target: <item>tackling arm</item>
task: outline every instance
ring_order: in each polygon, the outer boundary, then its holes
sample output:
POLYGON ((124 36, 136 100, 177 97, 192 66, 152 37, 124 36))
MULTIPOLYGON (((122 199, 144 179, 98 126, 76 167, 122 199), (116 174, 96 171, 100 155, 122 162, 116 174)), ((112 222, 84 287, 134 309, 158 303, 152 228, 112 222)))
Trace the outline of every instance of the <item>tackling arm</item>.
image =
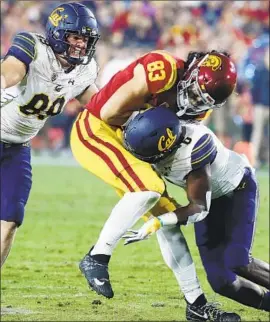
POLYGON ((123 84, 105 104, 102 108, 100 112, 101 119, 105 122, 111 125, 117 126, 121 126, 126 122, 132 111, 137 110, 136 106, 141 107, 143 106, 145 97, 149 94, 145 73, 143 66, 139 64, 135 67, 133 76, 130 80, 123 84))
POLYGON ((200 169, 192 171, 188 176, 187 181, 187 197, 190 203, 186 206, 177 208, 174 212, 169 212, 160 216, 152 218, 141 227, 138 231, 130 230, 131 234, 128 234, 122 237, 126 240, 125 245, 142 240, 147 239, 150 235, 158 230, 163 226, 176 225, 177 223, 182 224, 188 224, 203 220, 207 215, 209 211, 211 202, 211 195, 210 172, 210 165, 208 164, 200 169))
POLYGON ((210 166, 208 163, 205 167, 197 170, 191 171, 187 178, 187 197, 189 201, 188 205, 184 207, 181 207, 175 210, 175 214, 177 218, 177 222, 181 224, 187 224, 196 222, 204 219, 207 215, 209 211, 211 203, 211 190, 210 177, 211 175, 210 170, 210 166))

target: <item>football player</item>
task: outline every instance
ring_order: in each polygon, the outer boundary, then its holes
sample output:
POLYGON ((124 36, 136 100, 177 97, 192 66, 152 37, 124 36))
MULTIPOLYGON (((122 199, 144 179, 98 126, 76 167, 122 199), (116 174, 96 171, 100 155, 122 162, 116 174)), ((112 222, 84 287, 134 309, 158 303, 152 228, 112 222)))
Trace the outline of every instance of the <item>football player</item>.
POLYGON ((124 132, 124 143, 128 151, 141 160, 153 164, 155 170, 161 176, 170 182, 185 189, 188 201, 188 205, 149 220, 140 230, 125 236, 126 244, 147 238, 152 233, 163 227, 182 225, 195 224, 196 241, 209 283, 215 292, 248 306, 261 310, 270 311, 270 273, 269 264, 253 258, 251 252, 255 228, 258 202, 258 187, 253 169, 244 155, 240 155, 224 147, 212 131, 202 125, 180 122, 176 115, 166 108, 159 107, 137 115, 127 126, 124 132), (258 286, 266 287, 268 291, 258 286))
MULTIPOLYGON (((124 148, 121 136, 121 129, 133 112, 157 104, 163 103, 180 117, 185 117, 191 119, 202 119, 211 109, 220 107, 232 93, 236 84, 236 72, 234 64, 227 55, 213 51, 208 53, 191 53, 186 62, 174 57, 169 53, 164 51, 154 51, 146 54, 133 62, 129 66, 115 74, 111 79, 91 100, 84 111, 80 113, 73 127, 71 135, 71 147, 74 155, 78 162, 86 169, 114 187, 121 197, 120 201, 116 204, 103 228, 97 241, 80 263, 80 268, 87 280, 90 287, 98 293, 110 299, 114 295, 109 278, 108 264, 114 248, 119 240, 134 223, 151 209, 151 213, 156 215, 177 209, 177 203, 168 196, 164 182, 150 166, 136 158, 124 148)), ((166 263, 173 271, 187 301, 187 318, 194 318, 194 312, 197 319, 205 320, 206 300, 197 278, 195 268, 184 237, 179 229, 173 227, 168 229, 163 229, 158 238, 162 254, 166 263), (186 249, 186 256, 181 258, 181 252, 176 252, 182 248, 186 249)))
POLYGON ((97 27, 97 22, 92 12, 85 6, 77 2, 63 4, 54 9, 48 18, 45 36, 30 32, 20 32, 15 36, 11 45, 1 64, 1 148, 0 152, 1 164, 1 267, 7 257, 12 245, 16 230, 22 224, 26 205, 32 185, 32 178, 30 150, 30 141, 43 126, 47 118, 61 113, 66 103, 72 98, 76 98, 85 105, 97 90, 95 83, 97 75, 97 65, 93 57, 96 44, 100 36, 97 27), (16 84, 17 95, 11 94, 16 84))

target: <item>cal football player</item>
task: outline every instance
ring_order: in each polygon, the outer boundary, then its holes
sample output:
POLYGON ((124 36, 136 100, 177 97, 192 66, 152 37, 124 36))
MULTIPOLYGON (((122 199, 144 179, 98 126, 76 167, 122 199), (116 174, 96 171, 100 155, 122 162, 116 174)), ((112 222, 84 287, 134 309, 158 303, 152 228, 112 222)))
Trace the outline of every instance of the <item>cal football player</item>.
POLYGON ((270 312, 270 297, 269 264, 253 258, 251 252, 255 228, 258 202, 258 187, 253 169, 246 158, 224 147, 212 131, 202 125, 182 122, 172 112, 165 108, 159 107, 137 115, 127 126, 124 132, 124 143, 127 149, 140 160, 153 164, 158 174, 170 182, 185 189, 189 203, 173 211, 151 219, 138 231, 126 236, 126 244, 147 238, 153 232, 162 227, 173 226, 177 224, 184 225, 195 223, 195 229, 196 241, 209 282, 215 292, 248 306, 270 312), (265 292, 259 285, 269 290, 265 292))
MULTIPOLYGON (((136 158, 124 148, 121 138, 121 126, 126 122, 133 112, 160 103, 164 103, 180 117, 186 117, 190 119, 203 118, 211 109, 220 107, 233 92, 236 82, 236 72, 234 64, 228 56, 219 52, 199 53, 191 53, 186 61, 173 57, 170 53, 163 51, 153 51, 144 55, 116 74, 91 100, 75 122, 71 135, 71 147, 74 155, 78 162, 86 169, 114 187, 122 198, 113 209, 101 232, 98 240, 80 263, 80 268, 87 280, 90 287, 98 293, 110 298, 114 295, 109 278, 108 264, 114 248, 121 237, 136 221, 150 209, 152 213, 156 215, 176 210, 177 203, 167 195, 164 181, 153 170, 150 165, 136 158)), ((172 269, 189 305, 193 304, 193 312, 196 311, 197 319, 205 320, 205 308, 206 300, 197 278, 193 262, 183 235, 179 230, 174 228, 164 229, 159 240, 160 247, 166 263, 172 269), (175 256, 167 249, 182 248, 186 248, 186 257, 175 256)))
POLYGON ((32 179, 30 149, 30 141, 43 126, 47 118, 61 113, 66 103, 72 98, 76 98, 84 105, 98 91, 94 83, 97 76, 97 65, 93 56, 95 52, 95 47, 99 37, 97 22, 92 12, 85 6, 77 2, 63 4, 54 9, 48 18, 45 36, 30 32, 20 32, 15 36, 11 45, 1 64, 1 188, 1 264, 2 266, 10 250, 16 230, 23 222, 25 206, 31 189, 32 179), (12 93, 16 84, 16 96, 12 93))

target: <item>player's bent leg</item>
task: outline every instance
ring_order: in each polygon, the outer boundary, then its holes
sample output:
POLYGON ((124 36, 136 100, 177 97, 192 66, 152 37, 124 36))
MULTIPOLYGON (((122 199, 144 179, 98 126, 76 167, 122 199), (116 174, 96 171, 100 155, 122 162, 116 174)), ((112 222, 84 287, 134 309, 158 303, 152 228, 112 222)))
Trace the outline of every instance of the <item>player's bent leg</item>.
POLYGON ((240 266, 235 268, 234 270, 237 275, 245 278, 259 285, 264 287, 269 290, 270 290, 270 264, 258 259, 252 257, 249 264, 245 266, 240 266))
POLYGON ((187 244, 184 236, 179 227, 162 227, 157 233, 157 237, 164 260, 167 265, 173 272, 176 278, 180 288, 184 295, 187 303, 186 312, 186 317, 187 321, 204 321, 208 320, 221 321, 240 321, 240 317, 236 314, 231 312, 226 312, 217 307, 213 303, 208 303, 201 288, 196 274, 196 270, 187 244))
POLYGON ((150 165, 137 159, 127 151, 124 148, 121 141, 115 132, 107 125, 87 112, 83 112, 75 123, 71 136, 71 147, 74 155, 81 165, 89 171, 96 175, 122 193, 125 196, 118 202, 101 232, 98 240, 94 247, 84 258, 80 263, 80 267, 88 282, 91 288, 108 298, 113 296, 110 284, 107 269, 110 256, 117 243, 124 233, 141 217, 155 205, 165 188, 164 183, 152 169, 150 165), (98 273, 94 266, 100 268, 98 273))
POLYGON ((186 240, 182 232, 178 226, 172 227, 163 227, 156 232, 161 252, 164 260, 167 265, 173 272, 177 280, 181 290, 185 296, 186 300, 190 303, 194 303, 195 301, 203 292, 200 287, 195 268, 186 240))
POLYGON ((113 250, 122 236, 123 236, 128 228, 132 227, 135 222, 156 203, 160 196, 158 193, 150 191, 145 191, 143 192, 127 192, 124 196, 113 209, 100 234, 98 241, 90 252, 84 257, 79 266, 81 271, 87 279, 90 287, 98 293, 108 298, 112 298, 114 294, 110 283, 108 271, 108 263, 113 250))
POLYGON ((12 246, 13 240, 14 240, 17 228, 17 224, 14 222, 9 222, 2 220, 1 221, 1 268, 4 263, 9 253, 12 246))

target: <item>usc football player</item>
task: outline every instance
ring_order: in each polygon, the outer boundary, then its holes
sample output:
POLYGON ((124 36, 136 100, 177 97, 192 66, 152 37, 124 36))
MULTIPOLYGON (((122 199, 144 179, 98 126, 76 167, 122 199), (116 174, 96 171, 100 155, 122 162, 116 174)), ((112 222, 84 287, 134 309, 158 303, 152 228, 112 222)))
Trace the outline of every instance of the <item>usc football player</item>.
MULTIPOLYGON (((213 109, 222 106, 235 89, 237 76, 235 66, 227 54, 214 51, 206 53, 190 53, 186 61, 177 58, 165 51, 152 51, 137 59, 124 69, 115 74, 111 79, 99 92, 95 94, 79 115, 74 124, 71 135, 71 146, 73 154, 81 166, 115 188, 121 198, 112 211, 101 232, 98 240, 80 263, 80 268, 92 289, 106 297, 111 298, 114 294, 109 280, 108 265, 110 257, 119 240, 134 223, 151 209, 151 214, 157 216, 175 210, 178 205, 167 193, 165 183, 148 164, 136 158, 124 148, 121 133, 122 128, 134 112, 162 104, 173 110, 179 117, 192 120, 201 120, 213 109)), ((204 321, 209 317, 205 306, 207 302, 197 278, 195 268, 184 237, 178 226, 168 229, 164 229, 162 237, 158 239, 165 262, 173 271, 187 302, 187 319, 194 319, 194 313, 197 319, 204 321), (186 247, 188 255, 183 258, 173 256, 176 252, 169 249, 181 248, 186 247)), ((221 316, 228 313, 220 311, 213 306, 210 311, 214 310, 221 316)))

